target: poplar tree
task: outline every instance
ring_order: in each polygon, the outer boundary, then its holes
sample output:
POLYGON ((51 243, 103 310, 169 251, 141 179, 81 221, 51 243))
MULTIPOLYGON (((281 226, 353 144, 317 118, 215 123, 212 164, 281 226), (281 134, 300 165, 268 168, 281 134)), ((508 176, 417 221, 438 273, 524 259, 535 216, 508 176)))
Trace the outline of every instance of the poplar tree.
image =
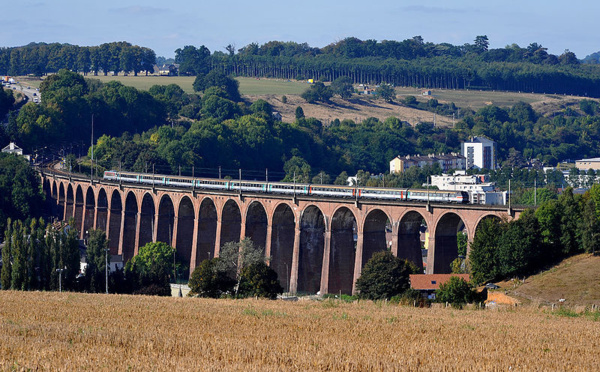
POLYGON ((7 225, 4 236, 5 236, 5 244, 2 250, 2 268, 0 276, 0 285, 2 289, 6 290, 10 289, 11 285, 12 265, 12 226, 12 222, 10 218, 7 221, 7 225))

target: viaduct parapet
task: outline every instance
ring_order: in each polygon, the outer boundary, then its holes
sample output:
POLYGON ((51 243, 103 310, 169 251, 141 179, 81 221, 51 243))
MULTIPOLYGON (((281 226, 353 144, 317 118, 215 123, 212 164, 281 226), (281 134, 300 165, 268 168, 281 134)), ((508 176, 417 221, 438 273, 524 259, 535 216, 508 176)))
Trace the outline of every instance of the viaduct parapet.
POLYGON ((523 209, 510 210, 505 206, 498 206, 434 204, 299 196, 295 197, 266 194, 244 194, 180 188, 153 187, 149 185, 127 184, 65 176, 42 174, 43 187, 59 219, 66 220, 73 218, 83 240, 89 229, 100 229, 106 232, 111 253, 122 255, 125 261, 136 255, 139 248, 149 242, 162 241, 176 248, 178 260, 189 268, 188 275, 204 260, 218 256, 223 244, 249 237, 270 257, 270 266, 277 272, 281 285, 288 291, 294 293, 356 293, 355 283, 364 265, 375 252, 389 250, 398 257, 409 259, 419 267, 423 267, 421 244, 424 225, 428 233, 427 273, 449 273, 452 260, 458 257, 457 232, 464 228, 470 243, 478 226, 484 218, 508 219, 518 218, 523 209))

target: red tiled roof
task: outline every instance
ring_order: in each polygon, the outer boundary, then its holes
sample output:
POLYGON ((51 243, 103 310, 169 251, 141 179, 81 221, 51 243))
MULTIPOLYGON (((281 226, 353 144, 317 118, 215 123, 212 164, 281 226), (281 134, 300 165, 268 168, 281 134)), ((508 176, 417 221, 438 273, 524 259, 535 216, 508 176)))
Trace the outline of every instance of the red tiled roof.
POLYGON ((462 278, 466 281, 470 281, 470 274, 414 274, 409 276, 411 285, 411 288, 418 290, 435 290, 439 289, 440 284, 446 283, 452 276, 456 276, 462 278))

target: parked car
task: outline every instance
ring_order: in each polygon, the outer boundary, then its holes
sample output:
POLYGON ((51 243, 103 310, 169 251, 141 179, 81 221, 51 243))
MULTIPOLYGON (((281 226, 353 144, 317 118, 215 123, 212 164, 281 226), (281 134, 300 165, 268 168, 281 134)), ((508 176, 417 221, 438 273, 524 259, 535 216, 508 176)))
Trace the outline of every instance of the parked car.
POLYGON ((499 286, 493 283, 488 283, 484 286, 488 289, 496 289, 500 288, 499 286))

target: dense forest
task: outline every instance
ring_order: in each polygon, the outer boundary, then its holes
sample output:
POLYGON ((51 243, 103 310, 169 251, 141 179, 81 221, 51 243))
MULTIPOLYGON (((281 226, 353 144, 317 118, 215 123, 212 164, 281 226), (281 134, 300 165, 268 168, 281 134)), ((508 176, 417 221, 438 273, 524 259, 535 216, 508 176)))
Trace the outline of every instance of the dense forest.
POLYGON ((137 74, 142 71, 153 73, 156 60, 156 54, 152 49, 133 45, 124 41, 122 42, 112 42, 90 47, 56 43, 31 43, 25 46, 10 48, 0 48, 0 75, 9 75, 18 76, 31 74, 37 76, 58 72, 61 68, 86 74, 91 72, 97 75, 100 71, 106 76, 110 70, 116 74, 121 72, 137 74))
POLYGON ((350 37, 322 48, 315 48, 303 43, 271 41, 262 45, 250 44, 236 51, 231 45, 226 48, 227 53, 217 51, 211 54, 206 47, 187 46, 176 50, 175 61, 180 64, 180 74, 196 75, 214 69, 237 76, 268 77, 288 79, 312 79, 330 81, 342 76, 348 76, 355 83, 386 83, 396 85, 451 89, 488 89, 577 95, 599 97, 600 69, 593 65, 581 64, 574 54, 568 50, 559 56, 547 53, 547 49, 537 43, 532 43, 524 49, 515 44, 499 49, 489 49, 488 36, 477 36, 473 44, 458 46, 445 43, 437 44, 425 42, 419 35, 403 41, 383 40, 362 40, 350 37))

